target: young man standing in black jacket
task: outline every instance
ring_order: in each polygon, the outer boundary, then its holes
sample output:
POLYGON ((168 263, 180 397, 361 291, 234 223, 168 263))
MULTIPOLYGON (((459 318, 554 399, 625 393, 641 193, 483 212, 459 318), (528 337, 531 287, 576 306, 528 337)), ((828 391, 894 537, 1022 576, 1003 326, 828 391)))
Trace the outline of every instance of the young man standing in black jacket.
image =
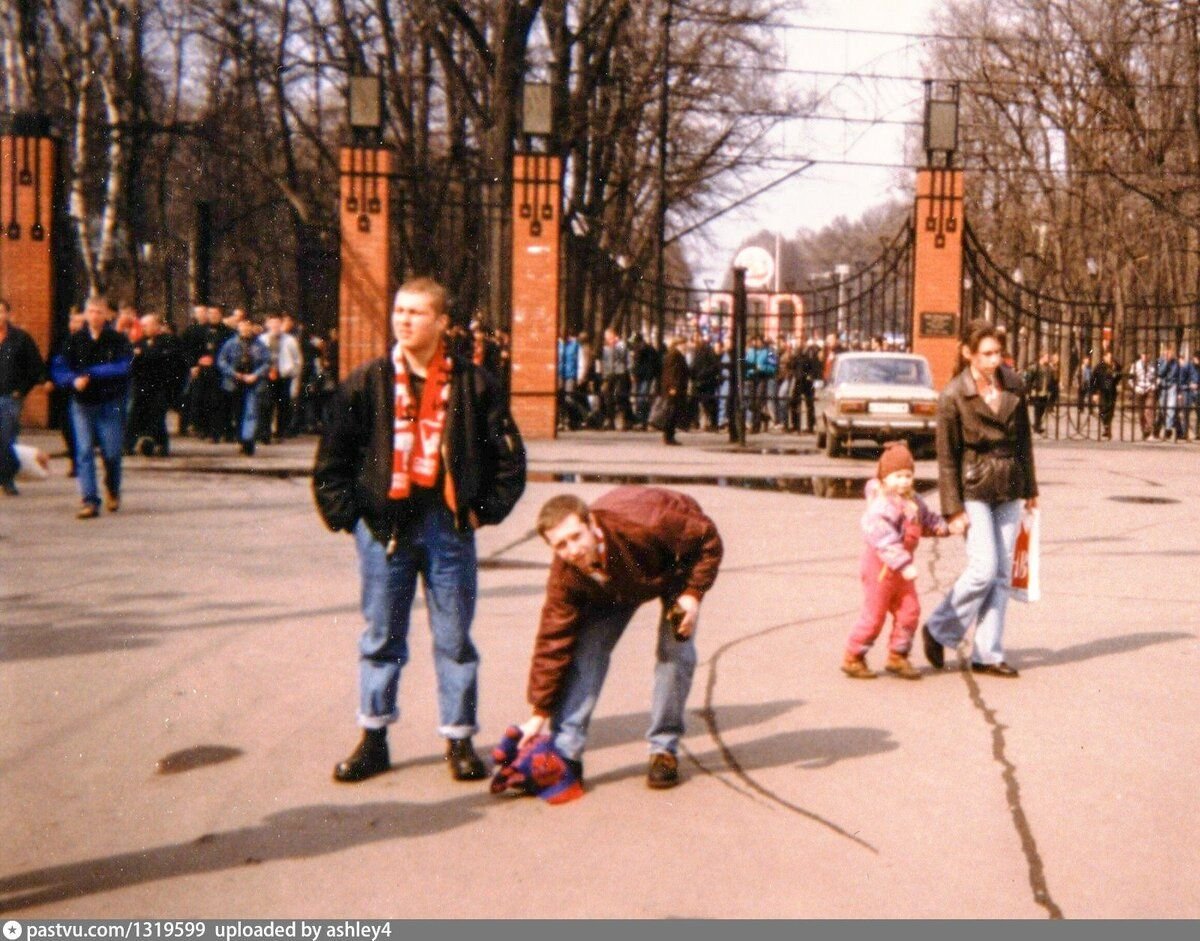
POLYGON ((420 277, 402 285, 393 301, 392 326, 397 343, 390 354, 358 368, 343 383, 316 457, 314 491, 320 514, 331 529, 353 532, 359 556, 366 628, 360 639, 360 702, 357 721, 365 734, 354 753, 334 769, 334 780, 355 783, 390 769, 385 727, 398 719, 398 683, 408 656, 407 634, 418 574, 425 584, 438 686, 439 733, 448 740, 446 759, 455 780, 479 780, 487 774, 471 743, 476 725, 478 654, 470 637, 478 581, 473 529, 503 521, 525 489, 525 453, 521 438, 495 380, 470 362, 450 355, 443 340, 449 323, 447 290, 435 281, 420 277))

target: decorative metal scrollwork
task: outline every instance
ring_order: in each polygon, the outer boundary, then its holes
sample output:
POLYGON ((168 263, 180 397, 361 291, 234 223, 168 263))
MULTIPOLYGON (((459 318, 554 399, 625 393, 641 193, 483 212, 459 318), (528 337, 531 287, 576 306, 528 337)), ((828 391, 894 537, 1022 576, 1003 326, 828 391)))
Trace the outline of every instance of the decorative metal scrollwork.
POLYGON ((544 231, 544 223, 553 220, 557 211, 555 203, 558 181, 554 176, 554 163, 550 155, 536 154, 526 155, 523 178, 517 181, 521 185, 520 198, 517 209, 519 218, 529 221, 529 234, 535 238, 540 238, 544 231))
POLYGON ((927 213, 924 220, 924 231, 934 233, 934 248, 944 248, 946 244, 946 234, 958 232, 958 208, 961 198, 955 194, 955 171, 950 169, 932 168, 930 172, 930 192, 925 198, 929 203, 927 213))

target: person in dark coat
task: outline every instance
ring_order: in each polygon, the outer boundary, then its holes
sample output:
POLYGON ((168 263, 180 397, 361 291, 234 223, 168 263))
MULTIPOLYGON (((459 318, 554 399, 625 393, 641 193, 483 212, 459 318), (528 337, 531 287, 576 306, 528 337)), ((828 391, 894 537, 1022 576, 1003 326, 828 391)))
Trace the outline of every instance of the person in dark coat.
POLYGON ((683 352, 683 337, 674 337, 663 360, 661 388, 665 403, 663 430, 663 440, 666 445, 679 445, 675 437, 677 425, 686 407, 689 377, 689 368, 683 352))
POLYGON ((33 388, 44 379, 45 364, 35 342, 29 333, 10 321, 11 308, 7 300, 0 299, 0 491, 9 496, 19 495, 14 479, 20 467, 15 445, 19 429, 19 419, 24 399, 33 388))
POLYGON ((694 394, 697 406, 697 414, 703 414, 706 418, 706 426, 708 430, 716 430, 718 423, 718 394, 721 378, 721 366, 719 357, 709 342, 702 337, 697 337, 692 360, 691 373, 694 394))
POLYGON ((157 453, 163 457, 169 455, 169 438, 166 423, 166 415, 185 368, 178 340, 167 331, 160 315, 152 312, 141 317, 142 337, 133 345, 132 380, 132 398, 125 442, 125 452, 131 455, 140 439, 148 439, 157 453))
POLYGON ((1094 369, 1092 375, 1092 392, 1098 400, 1101 429, 1101 439, 1112 439, 1112 425, 1122 372, 1120 365, 1115 363, 1112 351, 1106 350, 1101 361, 1094 369))

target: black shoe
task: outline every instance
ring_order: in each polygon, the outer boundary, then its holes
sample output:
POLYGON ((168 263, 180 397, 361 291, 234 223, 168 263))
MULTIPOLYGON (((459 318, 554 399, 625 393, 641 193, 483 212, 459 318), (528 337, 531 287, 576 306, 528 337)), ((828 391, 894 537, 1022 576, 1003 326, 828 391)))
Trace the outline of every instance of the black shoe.
POLYGON ((972 662, 971 669, 973 673, 985 674, 1008 678, 1015 678, 1019 676, 1019 671, 1009 665, 1005 661, 994 664, 984 664, 972 662))
POLYGON ((336 766, 333 773, 334 780, 343 783, 355 783, 388 771, 391 767, 385 729, 372 730, 364 730, 363 738, 351 756, 336 766))
POLYGON ((487 770, 484 764, 475 751, 470 737, 459 739, 449 739, 445 759, 449 765, 452 778, 458 781, 474 781, 484 779, 487 775, 487 770))
POLYGON ((939 670, 943 668, 944 664, 944 648, 932 635, 926 625, 922 625, 921 632, 925 657, 930 665, 939 670))
POLYGON ((582 761, 575 759, 564 759, 567 765, 578 782, 582 785, 584 778, 584 770, 582 761))
POLYGON ((14 497, 19 495, 19 490, 13 481, 8 481, 0 485, 0 489, 8 496, 12 496, 14 497))
POLYGON ((667 789, 676 786, 679 782, 677 757, 673 754, 661 752, 651 755, 647 778, 647 786, 653 789, 667 789))
POLYGON ((673 446, 679 446, 682 444, 676 440, 672 438, 673 439, 664 439, 664 445, 673 446))
POLYGON ((252 440, 240 442, 242 453, 247 456, 253 456, 255 453, 255 442, 252 440))

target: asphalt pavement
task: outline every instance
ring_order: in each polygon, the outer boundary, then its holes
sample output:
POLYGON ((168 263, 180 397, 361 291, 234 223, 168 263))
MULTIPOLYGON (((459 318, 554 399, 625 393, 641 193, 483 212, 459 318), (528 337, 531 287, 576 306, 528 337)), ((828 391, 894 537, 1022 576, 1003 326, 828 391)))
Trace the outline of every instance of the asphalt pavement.
MULTIPOLYGON (((350 787, 331 781, 330 770, 355 744, 358 576, 351 539, 326 532, 314 510, 308 476, 315 440, 297 439, 244 458, 233 447, 178 439, 174 458, 128 458, 121 511, 77 522, 78 493, 57 456, 50 477, 0 501, 0 910, 28 917, 771 918, 1200 918, 1200 700, 1198 696, 1200 445, 1042 442, 1036 452, 1042 491, 1042 601, 1010 607, 1006 648, 1019 680, 971 675, 952 652, 938 674, 915 652, 922 680, 849 680, 839 670, 842 647, 859 607, 860 484, 875 468, 871 451, 831 461, 806 436, 764 435, 743 451, 716 435, 684 434, 675 449, 644 433, 582 433, 530 445, 530 484, 509 520, 479 533, 480 593, 474 636, 481 651, 481 749, 529 714, 523 694, 550 553, 531 532, 540 503, 559 491, 595 497, 617 482, 665 483, 692 494, 718 524, 727 550, 719 579, 703 605, 680 788, 655 792, 644 786, 655 611, 643 608, 618 646, 590 734, 585 798, 560 807, 451 781, 442 760, 425 611, 416 611, 389 774, 350 787)), ((918 586, 928 612, 964 566, 961 539, 923 541, 918 586)), ((57 438, 38 432, 24 439, 57 451, 57 438)), ((933 480, 933 462, 918 462, 918 479, 933 480)), ((883 639, 868 660, 882 667, 883 639)))

